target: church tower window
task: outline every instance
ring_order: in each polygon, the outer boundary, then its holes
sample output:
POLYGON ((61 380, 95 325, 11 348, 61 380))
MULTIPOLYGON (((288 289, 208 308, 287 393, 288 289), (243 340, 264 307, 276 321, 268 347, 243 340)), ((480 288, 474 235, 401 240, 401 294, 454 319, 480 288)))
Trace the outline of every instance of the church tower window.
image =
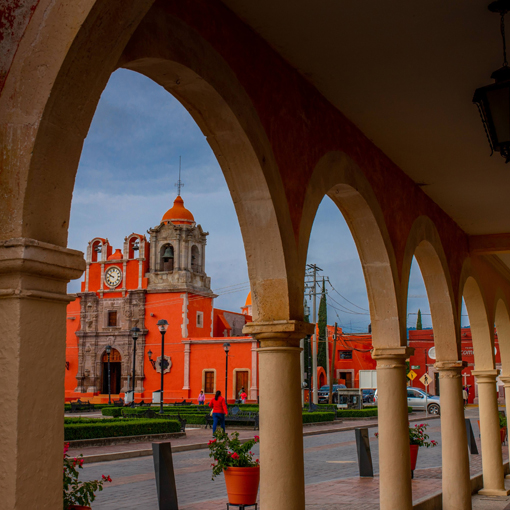
POLYGON ((161 247, 160 254, 160 271, 165 272, 169 272, 173 271, 174 267, 174 251, 173 246, 169 244, 166 244, 161 247))
POLYGON ((191 249, 191 270, 194 272, 200 272, 200 255, 198 247, 194 244, 191 249))

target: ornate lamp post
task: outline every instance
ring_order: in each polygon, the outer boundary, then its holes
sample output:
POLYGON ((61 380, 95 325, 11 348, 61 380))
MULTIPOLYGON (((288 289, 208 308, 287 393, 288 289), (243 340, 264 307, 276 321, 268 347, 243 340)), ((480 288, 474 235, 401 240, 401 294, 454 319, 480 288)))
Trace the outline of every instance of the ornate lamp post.
POLYGON ((133 358, 132 381, 132 398, 131 407, 134 407, 135 405, 134 397, 135 393, 135 376, 136 354, 136 342, 138 338, 140 330, 139 328, 135 327, 131 328, 131 332, 133 340, 133 358))
POLYGON ((162 342, 161 349, 161 361, 160 365, 161 373, 161 378, 160 401, 160 414, 163 415, 163 402, 164 380, 164 372, 167 365, 165 361, 164 352, 164 340, 165 334, 168 328, 168 323, 165 319, 160 319, 157 323, 158 328, 161 333, 162 342))
POLYGON ((510 68, 507 61, 504 16, 510 11, 510 0, 498 0, 491 3, 488 8, 491 12, 500 13, 500 27, 503 45, 503 66, 492 73, 491 78, 495 80, 495 83, 477 89, 474 94, 473 102, 477 105, 492 153, 495 151, 500 152, 501 156, 505 158, 506 163, 510 162, 510 68))
POLYGON ((228 402, 228 396, 227 398, 228 392, 227 394, 228 386, 228 353, 230 348, 230 344, 227 342, 222 345, 226 354, 226 366, 225 385, 225 400, 227 404, 228 402))
POLYGON ((108 404, 111 404, 111 383, 110 362, 110 356, 112 347, 108 344, 105 349, 105 350, 107 354, 107 358, 108 368, 107 367, 108 375, 107 373, 108 381, 108 393, 109 397, 108 404))

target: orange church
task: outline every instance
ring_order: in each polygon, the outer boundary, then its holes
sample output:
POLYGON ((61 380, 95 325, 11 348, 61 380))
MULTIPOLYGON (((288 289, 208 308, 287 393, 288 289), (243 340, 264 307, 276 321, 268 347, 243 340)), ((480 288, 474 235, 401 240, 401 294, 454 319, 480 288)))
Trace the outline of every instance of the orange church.
POLYGON ((258 359, 256 340, 242 334, 242 327, 251 320, 251 295, 240 313, 213 308, 215 295, 211 289, 211 282, 205 271, 205 253, 207 233, 195 221, 193 214, 184 207, 182 196, 177 196, 172 207, 164 215, 159 225, 148 231, 150 238, 134 233, 125 238, 123 248, 114 250, 107 239, 98 237, 89 242, 86 255, 87 266, 80 293, 67 307, 66 400, 85 399, 106 402, 109 394, 122 396, 132 388, 134 367, 134 400, 152 401, 153 392, 160 389, 162 337, 157 325, 160 320, 168 321, 168 328, 164 337, 164 402, 196 399, 201 389, 210 399, 218 388, 224 392, 226 355, 223 344, 228 341, 230 348, 228 355, 228 399, 233 400, 243 386, 252 402, 257 400, 258 359), (133 328, 139 328, 137 341, 133 340, 133 328), (108 377, 108 350, 110 365, 110 377, 108 377))

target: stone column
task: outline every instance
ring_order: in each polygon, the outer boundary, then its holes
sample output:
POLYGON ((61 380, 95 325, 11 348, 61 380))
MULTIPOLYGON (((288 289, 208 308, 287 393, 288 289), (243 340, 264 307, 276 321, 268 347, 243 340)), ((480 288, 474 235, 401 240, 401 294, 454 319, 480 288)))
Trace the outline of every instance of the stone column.
POLYGON ((66 333, 66 307, 71 298, 66 295, 66 285, 70 279, 79 278, 86 267, 82 253, 30 239, 18 238, 0 242, 0 322, 2 326, 2 338, 0 342, 0 386, 2 390, 2 417, 0 421, 0 492, 2 499, 2 508, 51 510, 62 507, 62 476, 64 393, 66 333))
MULTIPOLYGON (((508 433, 508 421, 510 417, 510 376, 500 376, 499 379, 504 383, 505 393, 505 402, 506 408, 505 412, 507 419, 507 435, 508 433)), ((509 455, 510 453, 510 441, 507 441, 508 446, 507 447, 509 450, 509 455)), ((506 476, 506 478, 510 478, 510 474, 506 476)))
POLYGON ((496 380, 499 370, 493 369, 491 370, 476 370, 471 372, 476 378, 478 387, 482 456, 483 482, 483 488, 478 493, 482 495, 493 496, 504 496, 509 495, 510 491, 505 489, 504 480, 504 474, 502 462, 502 449, 501 445, 497 397, 496 380))
POLYGON ((411 470, 410 463, 409 430, 407 398, 406 369, 405 362, 415 350, 407 347, 389 347, 387 348, 374 348, 372 356, 377 362, 379 454, 380 490, 380 510, 412 510, 411 470))
POLYGON ((260 433, 261 440, 260 445, 261 478, 260 485, 260 506, 265 510, 305 510, 303 442, 302 429, 302 413, 300 393, 300 384, 299 339, 312 332, 315 325, 298 321, 274 321, 270 322, 248 323, 242 333, 251 335, 260 342, 259 355, 260 433))
POLYGON ((467 446, 467 437, 465 428, 461 373, 467 363, 460 361, 436 362, 435 366, 439 373, 441 404, 442 468, 443 510, 471 510, 472 506, 471 499, 471 487, 469 465, 469 456, 467 446))

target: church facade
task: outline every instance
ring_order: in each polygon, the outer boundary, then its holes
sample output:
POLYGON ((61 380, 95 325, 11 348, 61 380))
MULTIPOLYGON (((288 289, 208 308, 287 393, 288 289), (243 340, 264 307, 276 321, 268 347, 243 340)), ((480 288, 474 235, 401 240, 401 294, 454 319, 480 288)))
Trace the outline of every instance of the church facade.
POLYGON ((164 401, 196 398, 202 388, 210 398, 218 388, 225 392, 225 354, 223 343, 230 342, 228 385, 228 399, 233 399, 242 386, 246 389, 250 400, 257 400, 257 342, 250 337, 242 336, 242 327, 251 320, 251 302, 238 313, 213 308, 215 295, 211 289, 211 280, 205 271, 207 233, 195 221, 191 212, 185 208, 182 196, 177 196, 171 209, 166 212, 158 226, 148 230, 149 240, 145 235, 133 233, 125 238, 123 248, 114 250, 106 238, 94 238, 88 244, 86 258, 87 266, 81 290, 67 308, 66 400, 89 398, 102 402, 107 401, 108 394, 121 395, 130 390, 134 382, 135 400, 151 401, 153 392, 160 389, 162 335, 157 326, 158 320, 166 320, 169 325, 164 339, 165 377, 164 401), (133 328, 139 328, 137 341, 133 339, 133 328), (111 371, 108 378, 108 350, 111 371))

